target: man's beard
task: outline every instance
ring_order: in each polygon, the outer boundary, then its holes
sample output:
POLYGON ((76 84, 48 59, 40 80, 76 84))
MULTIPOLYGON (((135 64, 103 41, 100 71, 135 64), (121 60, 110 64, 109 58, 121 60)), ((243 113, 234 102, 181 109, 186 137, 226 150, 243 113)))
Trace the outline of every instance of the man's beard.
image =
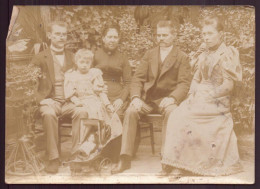
POLYGON ((162 41, 160 43, 159 41, 159 46, 162 47, 168 47, 172 45, 171 43, 166 43, 162 41))

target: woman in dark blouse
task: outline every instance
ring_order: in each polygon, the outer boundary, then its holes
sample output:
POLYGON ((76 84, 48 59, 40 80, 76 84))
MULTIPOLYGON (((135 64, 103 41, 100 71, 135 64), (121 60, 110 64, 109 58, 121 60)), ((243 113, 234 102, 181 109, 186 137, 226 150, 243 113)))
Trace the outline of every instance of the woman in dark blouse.
POLYGON ((131 68, 128 61, 126 57, 117 50, 120 38, 120 27, 116 24, 110 24, 105 26, 102 33, 102 38, 103 44, 102 48, 98 49, 95 54, 94 59, 94 67, 101 69, 103 73, 103 78, 106 83, 108 87, 108 97, 120 117, 122 116, 128 104, 129 87, 131 80, 131 68))

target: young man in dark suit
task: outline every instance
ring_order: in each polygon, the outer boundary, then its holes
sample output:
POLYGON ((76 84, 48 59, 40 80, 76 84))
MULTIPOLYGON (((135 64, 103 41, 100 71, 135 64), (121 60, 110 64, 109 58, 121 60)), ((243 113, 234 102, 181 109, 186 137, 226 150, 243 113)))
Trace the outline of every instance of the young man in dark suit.
POLYGON ((150 50, 148 50, 142 59, 133 77, 130 88, 130 93, 131 101, 130 105, 126 111, 123 124, 122 142, 120 160, 117 166, 112 170, 112 174, 119 173, 131 167, 131 157, 133 153, 138 122, 141 115, 152 113, 160 113, 164 115, 162 131, 162 145, 161 152, 163 150, 165 135, 165 129, 169 115, 186 96, 189 89, 191 78, 189 59, 187 55, 176 47, 174 40, 176 36, 175 29, 171 21, 160 21, 157 25, 157 38, 158 46, 150 50))
POLYGON ((60 115, 69 116, 72 118, 72 126, 79 126, 81 117, 86 117, 87 113, 79 107, 75 107, 72 103, 65 103, 63 84, 64 86, 64 73, 68 70, 73 67, 74 58, 74 54, 64 49, 65 44, 67 41, 67 25, 62 22, 52 22, 49 27, 47 35, 51 42, 51 44, 49 48, 38 54, 32 59, 32 63, 39 67, 42 73, 39 79, 39 83, 38 88, 36 95, 36 100, 40 105, 39 110, 43 120, 43 126, 45 130, 46 135, 47 147, 46 151, 48 156, 49 162, 45 167, 45 171, 49 173, 57 173, 59 166, 58 137, 58 118, 60 115))

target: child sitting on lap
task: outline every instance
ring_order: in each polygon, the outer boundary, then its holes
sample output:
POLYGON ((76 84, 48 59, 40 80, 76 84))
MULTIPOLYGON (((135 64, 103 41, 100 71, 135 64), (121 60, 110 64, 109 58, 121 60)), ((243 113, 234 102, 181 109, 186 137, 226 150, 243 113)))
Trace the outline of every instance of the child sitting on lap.
POLYGON ((89 116, 81 121, 81 127, 78 134, 71 137, 76 137, 79 145, 71 150, 73 155, 77 152, 85 152, 86 156, 90 155, 98 144, 92 144, 96 140, 91 140, 95 134, 96 129, 93 128, 93 125, 84 124, 84 120, 89 119, 99 120, 106 125, 110 127, 109 133, 109 137, 111 137, 107 139, 107 142, 120 135, 122 129, 122 125, 118 116, 114 111, 113 105, 110 102, 106 94, 107 89, 103 81, 102 74, 101 70, 95 68, 91 68, 93 60, 93 54, 90 50, 84 49, 80 49, 75 53, 76 70, 69 70, 65 75, 64 86, 64 90, 65 98, 75 104, 76 107, 80 107, 85 109, 89 116), (88 137, 90 139, 88 142, 88 137), (94 149, 87 149, 92 148, 94 149))

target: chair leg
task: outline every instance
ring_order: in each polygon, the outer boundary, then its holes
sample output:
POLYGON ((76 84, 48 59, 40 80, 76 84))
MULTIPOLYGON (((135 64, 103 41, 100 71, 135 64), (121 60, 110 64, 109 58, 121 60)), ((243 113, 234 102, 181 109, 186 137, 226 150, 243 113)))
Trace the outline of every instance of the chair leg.
POLYGON ((99 143, 102 147, 103 145, 101 139, 101 124, 99 120, 98 123, 98 127, 99 139, 99 143))
POLYGON ((153 124, 151 123, 149 123, 150 127, 150 136, 151 142, 152 154, 156 153, 155 152, 154 147, 154 137, 153 128, 153 124))
POLYGON ((58 118, 58 149, 60 155, 61 153, 61 120, 62 119, 58 118))

